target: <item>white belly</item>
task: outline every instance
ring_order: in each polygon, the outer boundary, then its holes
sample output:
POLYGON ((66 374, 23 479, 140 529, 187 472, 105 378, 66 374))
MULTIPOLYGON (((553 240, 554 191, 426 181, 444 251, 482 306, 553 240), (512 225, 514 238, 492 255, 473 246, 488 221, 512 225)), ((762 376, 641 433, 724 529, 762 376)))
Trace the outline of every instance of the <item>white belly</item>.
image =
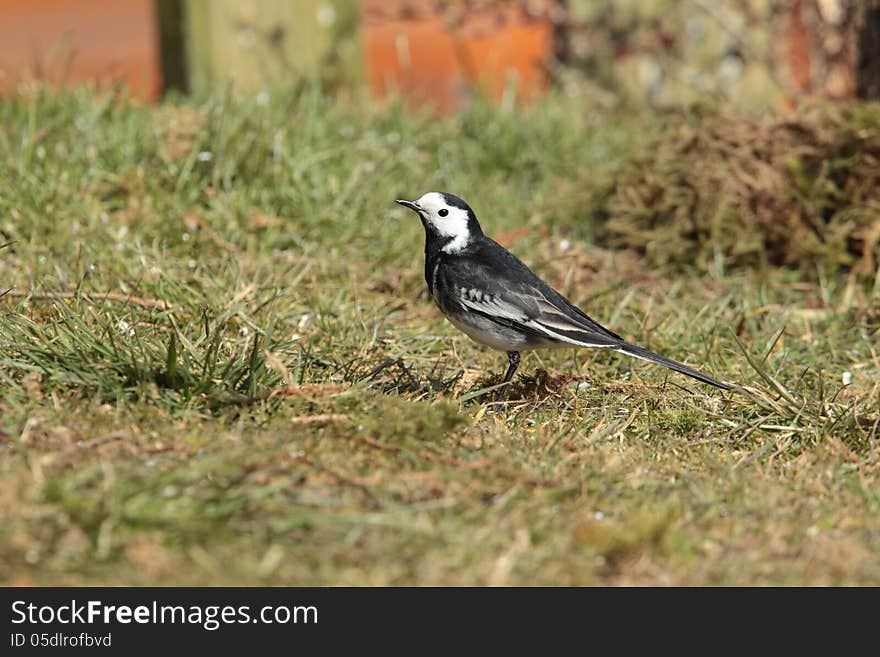
POLYGON ((485 318, 476 315, 460 316, 454 317, 447 314, 447 318, 454 325, 476 342, 488 346, 493 349, 501 351, 520 351, 534 348, 535 345, 529 345, 525 336, 521 333, 495 323, 485 318))

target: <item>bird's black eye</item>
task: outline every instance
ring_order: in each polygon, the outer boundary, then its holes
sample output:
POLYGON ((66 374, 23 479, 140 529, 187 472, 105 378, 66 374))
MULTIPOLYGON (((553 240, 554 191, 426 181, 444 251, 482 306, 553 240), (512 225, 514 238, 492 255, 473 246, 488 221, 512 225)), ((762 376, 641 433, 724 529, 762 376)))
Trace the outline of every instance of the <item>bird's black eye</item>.
POLYGON ((444 217, 448 215, 448 210, 444 208, 443 208, 438 211, 439 216, 444 217))

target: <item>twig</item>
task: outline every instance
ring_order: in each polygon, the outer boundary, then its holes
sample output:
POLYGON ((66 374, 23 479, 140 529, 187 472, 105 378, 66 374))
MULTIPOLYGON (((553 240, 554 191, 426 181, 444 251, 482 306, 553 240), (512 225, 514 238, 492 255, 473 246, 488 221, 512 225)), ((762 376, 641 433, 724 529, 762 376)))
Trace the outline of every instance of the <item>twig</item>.
POLYGON ((163 311, 173 309, 173 304, 163 300, 152 299, 111 292, 101 293, 68 292, 35 293, 28 290, 10 289, 0 293, 0 298, 6 297, 17 298, 27 298, 34 301, 48 301, 68 299, 80 299, 92 303, 104 301, 129 304, 148 309, 163 311))
POLYGON ((403 448, 383 442, 379 441, 368 436, 361 436, 361 440, 368 445, 373 447, 384 451, 397 452, 403 451, 403 448))
POLYGON ((289 418, 288 422, 293 425, 314 424, 321 426, 335 422, 339 422, 347 420, 348 416, 341 414, 320 414, 316 415, 300 416, 289 418))
POLYGON ((212 241, 218 246, 234 254, 240 253, 239 247, 223 238, 201 218, 193 214, 187 214, 183 217, 185 225, 191 230, 197 229, 201 231, 212 241))

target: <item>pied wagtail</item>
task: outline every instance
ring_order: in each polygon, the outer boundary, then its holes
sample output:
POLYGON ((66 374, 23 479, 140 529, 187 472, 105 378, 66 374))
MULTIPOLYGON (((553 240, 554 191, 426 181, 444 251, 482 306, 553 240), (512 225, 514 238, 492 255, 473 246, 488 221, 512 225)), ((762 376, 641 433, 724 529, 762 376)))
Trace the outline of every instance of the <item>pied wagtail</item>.
POLYGON ((449 321, 475 341, 507 354, 510 363, 502 381, 508 384, 519 366, 521 351, 538 348, 566 348, 585 347, 612 350, 664 366, 705 383, 727 390, 729 386, 685 365, 628 342, 596 322, 542 280, 514 255, 483 233, 474 212, 461 198, 448 193, 430 192, 415 201, 399 199, 395 201, 418 214, 426 233, 425 254, 425 277, 429 291, 437 305, 449 321))

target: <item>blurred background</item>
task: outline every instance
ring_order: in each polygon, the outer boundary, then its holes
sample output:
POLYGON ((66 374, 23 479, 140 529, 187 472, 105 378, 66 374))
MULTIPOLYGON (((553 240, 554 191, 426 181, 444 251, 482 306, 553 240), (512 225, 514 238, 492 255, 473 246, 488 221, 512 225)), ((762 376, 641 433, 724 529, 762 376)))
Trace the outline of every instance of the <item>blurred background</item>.
POLYGON ((58 84, 122 82, 138 99, 155 100, 170 90, 198 92, 226 84, 243 93, 319 78, 324 84, 342 87, 366 85, 376 97, 399 91, 414 105, 428 103, 445 113, 460 107, 479 91, 501 100, 514 94, 524 99, 555 85, 590 85, 598 92, 626 97, 659 108, 684 106, 709 97, 752 111, 793 107, 806 98, 877 98, 880 94, 880 4, 872 0, 299 0, 3 0, 0 4, 0 90, 34 78, 58 84))

